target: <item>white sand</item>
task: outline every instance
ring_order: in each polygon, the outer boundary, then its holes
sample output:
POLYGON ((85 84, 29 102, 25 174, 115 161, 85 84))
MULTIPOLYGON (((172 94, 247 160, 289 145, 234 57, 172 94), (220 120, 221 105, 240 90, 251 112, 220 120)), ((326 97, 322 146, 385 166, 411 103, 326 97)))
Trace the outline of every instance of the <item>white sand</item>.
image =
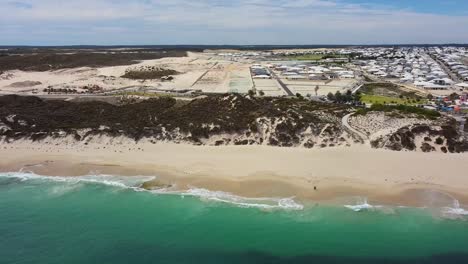
POLYGON ((163 144, 137 144, 129 140, 119 144, 109 141, 99 144, 93 143, 89 145, 77 144, 61 144, 57 141, 51 141, 47 144, 26 141, 0 145, 1 160, 0 171, 18 171, 21 167, 41 174, 60 175, 84 175, 94 171, 105 173, 129 175, 143 174, 158 175, 163 180, 181 187, 192 186, 233 192, 248 196, 294 196, 311 199, 329 199, 349 195, 361 195, 387 201, 395 201, 406 204, 411 203, 410 199, 401 193, 414 189, 429 189, 440 190, 450 193, 462 201, 467 201, 468 187, 468 178, 464 172, 468 171, 468 154, 453 154, 402 152, 375 150, 366 147, 336 148, 313 150, 298 148, 280 148, 257 146, 203 147, 187 145, 163 144), (29 164, 43 164, 39 166, 25 166, 29 164), (313 186, 318 187, 318 191, 314 191, 313 186))

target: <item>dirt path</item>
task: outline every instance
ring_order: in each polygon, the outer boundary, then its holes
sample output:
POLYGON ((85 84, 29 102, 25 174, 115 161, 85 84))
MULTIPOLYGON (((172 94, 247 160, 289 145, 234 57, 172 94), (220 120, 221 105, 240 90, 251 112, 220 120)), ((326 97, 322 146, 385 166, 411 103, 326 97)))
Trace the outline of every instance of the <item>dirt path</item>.
POLYGON ((342 118, 342 125, 349 131, 355 135, 359 138, 361 139, 359 140, 365 144, 369 144, 369 140, 368 136, 352 127, 349 123, 349 118, 355 113, 350 113, 342 118))

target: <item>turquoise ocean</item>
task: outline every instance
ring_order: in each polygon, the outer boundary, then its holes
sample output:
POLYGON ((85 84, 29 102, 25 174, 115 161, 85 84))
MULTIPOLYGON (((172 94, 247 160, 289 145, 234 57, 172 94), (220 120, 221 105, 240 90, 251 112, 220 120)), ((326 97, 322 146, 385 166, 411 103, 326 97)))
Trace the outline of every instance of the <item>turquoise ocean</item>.
POLYGON ((248 199, 225 193, 193 188, 185 192, 173 193, 169 191, 148 192, 135 187, 148 178, 142 177, 91 176, 74 178, 44 177, 26 173, 0 173, 0 263, 62 264, 85 263, 324 263, 468 263, 468 212, 455 199, 445 206, 418 208, 370 205, 365 199, 348 204, 327 205, 299 202, 292 198, 282 198, 248 199))

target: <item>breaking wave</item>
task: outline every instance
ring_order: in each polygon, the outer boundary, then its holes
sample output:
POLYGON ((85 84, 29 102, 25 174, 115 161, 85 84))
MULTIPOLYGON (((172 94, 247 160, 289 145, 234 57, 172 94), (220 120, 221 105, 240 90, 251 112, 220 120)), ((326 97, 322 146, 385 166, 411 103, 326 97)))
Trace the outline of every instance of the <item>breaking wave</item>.
POLYGON ((16 178, 22 181, 34 180, 38 180, 56 182, 62 182, 70 184, 86 183, 93 184, 100 184, 115 187, 126 189, 133 189, 135 190, 142 189, 138 187, 145 182, 154 179, 155 177, 142 176, 128 177, 108 175, 92 175, 73 177, 47 176, 43 176, 28 172, 20 172, 18 173, 2 173, 0 177, 11 178, 16 178))
MULTIPOLYGON (((35 174, 31 172, 14 172, 12 173, 0 173, 0 178, 8 178, 14 181, 7 181, 7 184, 24 181, 42 181, 61 182, 67 184, 63 186, 54 186, 51 190, 51 195, 58 196, 75 190, 84 184, 93 184, 110 186, 115 188, 124 189, 128 189, 139 192, 148 192, 159 195, 177 195, 182 197, 189 196, 198 198, 203 201, 224 203, 246 208, 256 208, 268 210, 273 210, 277 209, 284 210, 303 210, 304 206, 294 200, 294 197, 284 198, 277 198, 273 197, 263 198, 254 198, 244 197, 229 193, 220 191, 214 191, 196 187, 192 187, 187 190, 175 190, 174 187, 164 189, 148 190, 141 188, 142 184, 155 179, 155 176, 134 176, 130 177, 110 175, 93 174, 85 176, 73 177, 43 176, 35 174)), ((366 198, 360 197, 356 197, 351 201, 343 203, 345 208, 358 212, 373 211, 378 210, 379 212, 392 213, 394 207, 370 204, 366 198)), ((447 218, 463 218, 468 216, 468 210, 464 209, 456 199, 450 196, 452 203, 447 206, 431 206, 426 208, 437 209, 437 214, 447 218)))
POLYGON ((369 204, 366 198, 360 198, 361 201, 354 205, 347 205, 343 206, 345 207, 352 210, 356 212, 366 211, 382 208, 382 206, 378 205, 373 205, 369 204))
POLYGON ((175 191, 170 188, 166 189, 151 190, 151 191, 141 188, 142 183, 153 180, 157 177, 151 176, 134 176, 130 177, 109 175, 91 175, 75 177, 43 176, 28 172, 18 172, 16 173, 1 173, 0 177, 7 178, 14 178, 23 181, 33 181, 31 180, 41 181, 62 182, 68 185, 59 188, 55 186, 52 190, 54 195, 62 194, 70 190, 74 190, 77 184, 98 184, 110 186, 123 189, 130 189, 135 191, 144 192, 142 191, 158 194, 189 196, 200 198, 201 200, 218 202, 230 204, 241 207, 250 208, 273 209, 298 210, 302 210, 304 206, 294 201, 294 198, 250 198, 238 196, 233 194, 219 191, 212 191, 205 189, 194 187, 184 191, 175 191))
POLYGON ((468 210, 462 209, 458 200, 454 199, 454 202, 452 207, 445 207, 443 210, 443 214, 450 216, 468 216, 468 210))
POLYGON ((224 192, 218 191, 211 191, 206 189, 198 188, 191 188, 186 191, 170 191, 162 189, 163 190, 156 190, 151 192, 162 194, 175 194, 185 196, 192 196, 201 198, 202 200, 213 201, 232 204, 242 207, 252 207, 266 209, 281 209, 296 210, 300 210, 304 209, 304 206, 294 201, 294 198, 251 198, 243 197, 224 192))

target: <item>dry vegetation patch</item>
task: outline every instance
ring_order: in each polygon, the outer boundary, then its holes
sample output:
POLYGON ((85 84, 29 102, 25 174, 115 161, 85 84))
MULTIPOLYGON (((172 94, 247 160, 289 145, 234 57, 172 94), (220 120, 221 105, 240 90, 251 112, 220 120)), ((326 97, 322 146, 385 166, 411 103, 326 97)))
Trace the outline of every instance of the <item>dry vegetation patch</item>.
POLYGON ((143 67, 127 69, 124 75, 120 76, 123 78, 134 79, 142 80, 151 79, 160 79, 165 77, 165 79, 171 79, 171 75, 175 75, 180 73, 176 71, 171 69, 166 69, 153 66, 143 66, 143 67))
POLYGON ((10 54, 5 54, 5 56, 0 56, 0 72, 11 70, 36 71, 44 71, 64 69, 68 68, 91 67, 100 67, 115 66, 135 64, 142 60, 146 60, 159 59, 167 57, 183 57, 187 55, 186 51, 175 50, 173 51, 153 51, 149 52, 144 50, 140 51, 130 52, 117 51, 109 52, 94 52, 58 53, 54 49, 48 52, 44 51, 38 53, 10 54))

